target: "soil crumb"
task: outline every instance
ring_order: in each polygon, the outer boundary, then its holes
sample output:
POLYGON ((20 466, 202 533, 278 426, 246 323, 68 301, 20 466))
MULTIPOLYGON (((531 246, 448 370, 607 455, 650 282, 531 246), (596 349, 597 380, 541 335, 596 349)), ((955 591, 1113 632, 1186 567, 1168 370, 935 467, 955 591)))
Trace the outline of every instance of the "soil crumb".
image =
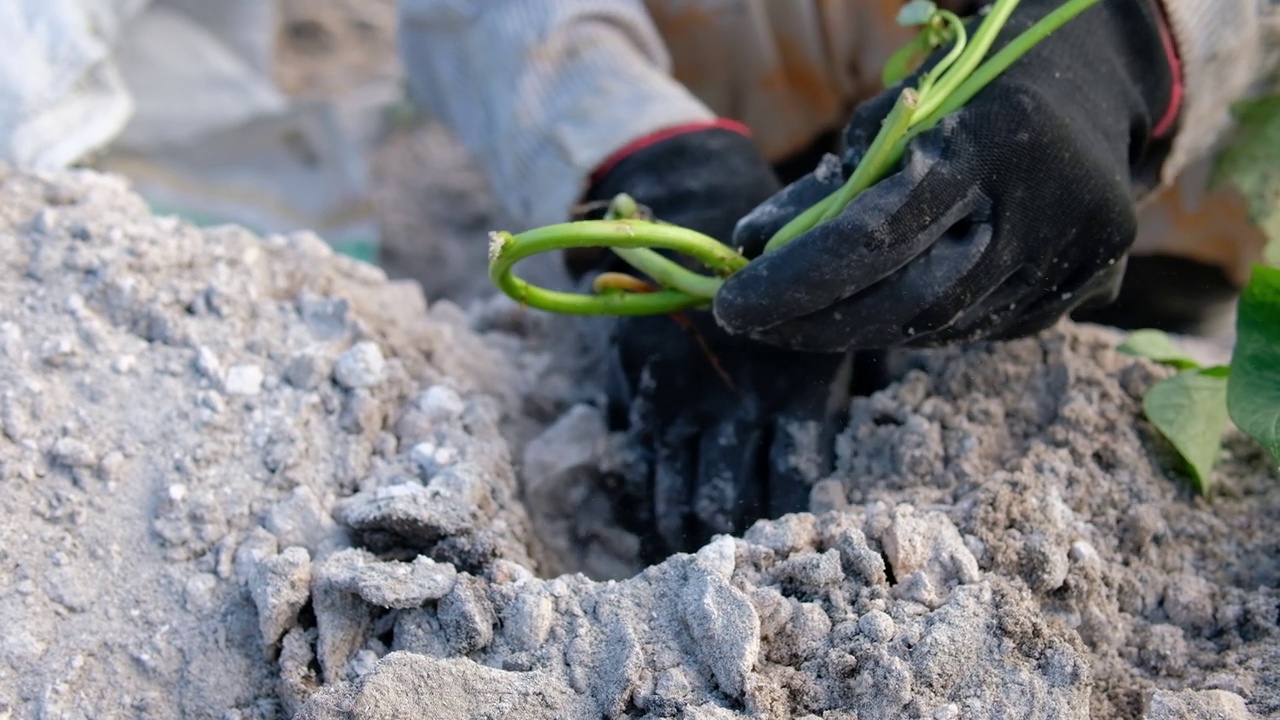
POLYGON ((201 228, 153 215, 119 178, 85 171, 32 176, 0 169, 0 432, 0 717, 518 718, 1242 718, 1280 716, 1280 476, 1258 448, 1232 431, 1209 500, 1195 498, 1172 469, 1174 457, 1142 418, 1139 397, 1166 369, 1115 352, 1118 334, 1064 322, 1032 339, 905 354, 899 381, 851 404, 835 472, 813 486, 810 511, 769 520, 644 569, 635 564, 636 540, 613 523, 609 486, 623 461, 619 438, 606 430, 593 392, 556 322, 495 298, 464 307, 426 300, 420 286, 333 252, 314 234, 260 237, 234 227, 201 228))
MULTIPOLYGON (((353 545, 419 547, 453 568, 479 569, 499 558, 539 569, 539 549, 520 501, 506 437, 528 434, 529 407, 554 414, 563 408, 539 401, 540 389, 565 385, 543 372, 551 363, 509 334, 480 337, 461 308, 444 301, 428 307, 416 283, 388 281, 380 270, 334 253, 313 233, 261 238, 234 227, 201 228, 153 215, 119 178, 86 171, 36 176, 0 169, 0 378, 0 597, 0 717, 287 717, 297 698, 281 691, 277 657, 295 654, 301 617, 326 617, 327 606, 312 599, 312 585, 332 580, 310 567, 353 545), (432 484, 415 514, 386 515, 378 508, 447 468, 450 479, 432 484), (334 507, 344 498, 351 505, 343 525, 334 519, 334 507)), ((323 621, 325 651, 340 655, 323 621)))
MULTIPOLYGON (((1208 501, 1193 496, 1175 471, 1174 456, 1141 417, 1140 396, 1169 370, 1117 352, 1119 333, 1065 322, 1037 337, 1011 342, 904 354, 901 380, 851 404, 849 426, 839 439, 837 471, 812 488, 811 512, 758 522, 740 538, 720 537, 694 554, 677 555, 622 582, 594 582, 578 575, 545 580, 501 562, 474 578, 486 598, 472 607, 460 633, 457 604, 426 603, 398 621, 387 656, 366 675, 332 685, 314 696, 303 717, 390 718, 430 703, 445 717, 504 717, 500 707, 478 700, 512 691, 524 717, 983 718, 1248 718, 1280 715, 1280 546, 1280 475, 1258 447, 1233 430, 1208 501)), ((546 462, 525 466, 525 481, 569 492, 606 481, 609 445, 588 411, 578 406, 545 435, 598 438, 574 452, 548 477, 546 462)))

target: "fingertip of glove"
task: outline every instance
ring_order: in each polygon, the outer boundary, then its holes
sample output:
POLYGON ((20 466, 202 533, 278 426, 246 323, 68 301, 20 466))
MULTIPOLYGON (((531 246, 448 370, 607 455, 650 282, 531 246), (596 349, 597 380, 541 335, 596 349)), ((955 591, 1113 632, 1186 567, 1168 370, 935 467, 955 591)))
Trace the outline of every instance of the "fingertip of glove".
POLYGON ((748 257, 754 257, 762 253, 769 239, 781 228, 802 212, 838 188, 844 181, 842 161, 835 155, 827 154, 813 171, 779 190, 738 220, 732 235, 732 244, 743 251, 748 257))
POLYGON ((712 317, 721 328, 730 334, 741 335, 762 329, 772 324, 779 315, 780 303, 786 303, 788 293, 784 287, 782 293, 777 292, 777 284, 771 277, 772 257, 756 257, 749 254, 754 259, 746 266, 728 278, 716 293, 710 308, 712 317))
POLYGON ((761 329, 767 324, 768 310, 775 304, 770 298, 772 294, 765 288, 760 287, 762 278, 768 276, 761 273, 759 260, 728 279, 716 294, 711 309, 713 317, 719 326, 727 332, 740 335, 761 329))
POLYGON ((716 295, 711 307, 712 315, 718 325, 727 332, 733 334, 740 334, 746 329, 740 321, 740 316, 738 312, 736 294, 723 285, 716 295))
POLYGON ((748 257, 755 257, 761 254, 770 237, 795 214, 789 208, 770 199, 758 205, 736 222, 731 237, 731 245, 748 257))

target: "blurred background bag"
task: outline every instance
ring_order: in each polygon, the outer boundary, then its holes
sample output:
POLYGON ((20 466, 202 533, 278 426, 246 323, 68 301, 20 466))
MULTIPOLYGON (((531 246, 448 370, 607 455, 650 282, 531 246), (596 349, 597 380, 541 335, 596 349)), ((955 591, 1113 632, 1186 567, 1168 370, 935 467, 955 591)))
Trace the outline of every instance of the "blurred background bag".
POLYGON ((83 164, 127 176, 158 212, 176 214, 203 224, 238 223, 262 233, 314 229, 343 252, 372 261, 377 256, 378 230, 367 194, 366 150, 373 141, 382 108, 398 98, 399 86, 387 83, 340 99, 288 97, 275 82, 278 9, 273 0, 9 0, 0 3, 0 44, 13 50, 0 58, 0 160, 25 168, 51 169, 83 164))

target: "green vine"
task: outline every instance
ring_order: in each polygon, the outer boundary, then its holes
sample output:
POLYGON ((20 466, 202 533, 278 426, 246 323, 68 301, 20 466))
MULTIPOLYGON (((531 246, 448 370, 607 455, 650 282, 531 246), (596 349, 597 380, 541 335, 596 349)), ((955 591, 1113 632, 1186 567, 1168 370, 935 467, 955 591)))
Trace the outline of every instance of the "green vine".
MULTIPOLYGON (((741 253, 704 234, 659 221, 641 218, 633 199, 623 195, 615 198, 605 219, 560 223, 519 233, 497 232, 491 233, 489 276, 499 289, 522 304, 557 313, 584 315, 635 315, 666 314, 709 305, 726 278, 750 262, 741 253), (537 287, 515 276, 514 267, 521 260, 540 253, 590 247, 609 248, 655 284, 612 272, 597 280, 593 294, 563 292, 537 287), (685 256, 710 271, 711 275, 698 274, 656 251, 665 250, 685 256)), ((836 217, 859 194, 884 178, 902 159, 908 142, 963 106, 983 88, 1047 36, 1100 0, 1068 0, 985 61, 983 60, 1020 0, 994 0, 971 40, 961 19, 928 0, 912 0, 901 9, 898 23, 922 28, 916 39, 895 54, 885 68, 885 79, 898 82, 910 72, 911 66, 950 42, 952 47, 935 66, 922 75, 916 88, 904 87, 869 148, 845 183, 780 229, 766 244, 765 253, 778 249, 813 228, 836 217)))

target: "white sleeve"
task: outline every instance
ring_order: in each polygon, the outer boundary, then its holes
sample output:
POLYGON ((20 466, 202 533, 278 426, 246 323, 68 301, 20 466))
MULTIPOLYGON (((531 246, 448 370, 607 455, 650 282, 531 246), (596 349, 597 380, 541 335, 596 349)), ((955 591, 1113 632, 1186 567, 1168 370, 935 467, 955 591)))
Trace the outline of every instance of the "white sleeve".
POLYGON ((46 169, 61 168, 108 143, 126 124, 133 110, 132 100, 111 57, 111 49, 129 21, 145 7, 150 0, 9 0, 0 3, 0 84, 0 159, 19 167, 46 169))
POLYGON ((1238 101, 1276 91, 1277 69, 1280 65, 1280 0, 1162 0, 1181 60, 1185 89, 1181 128, 1165 169, 1165 178, 1172 178, 1188 165, 1216 151, 1232 127, 1231 106, 1238 101))
POLYGON ((484 169, 504 208, 523 228, 565 221, 582 192, 590 172, 611 154, 631 141, 665 127, 713 118, 710 110, 670 76, 670 57, 640 0, 399 0, 401 50, 411 90, 432 115, 447 125, 484 169))

